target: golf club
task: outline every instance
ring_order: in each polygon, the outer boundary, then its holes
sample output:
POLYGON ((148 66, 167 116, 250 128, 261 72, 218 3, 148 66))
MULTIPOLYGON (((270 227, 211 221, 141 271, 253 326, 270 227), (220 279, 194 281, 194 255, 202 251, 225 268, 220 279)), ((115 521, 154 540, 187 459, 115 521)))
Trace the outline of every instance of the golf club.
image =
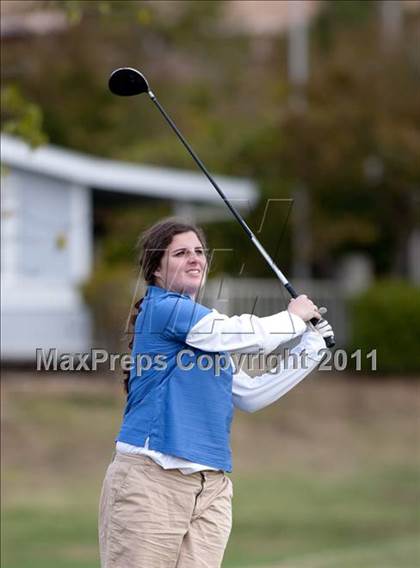
MULTIPOLYGON (((148 94, 150 98, 157 107, 165 119, 174 131, 195 162, 211 183, 236 219, 242 227, 254 245, 259 251, 278 278, 290 294, 292 298, 297 298, 298 294, 267 252, 239 213, 229 201, 221 189, 206 168, 203 163, 195 153, 170 117, 163 108, 150 88, 146 79, 138 70, 128 67, 115 69, 110 76, 109 81, 109 88, 112 93, 121 96, 132 96, 144 93, 148 94)), ((333 335, 325 339, 327 347, 331 348, 336 344, 333 335)), ((313 318, 310 322, 315 326, 320 320, 313 318)))

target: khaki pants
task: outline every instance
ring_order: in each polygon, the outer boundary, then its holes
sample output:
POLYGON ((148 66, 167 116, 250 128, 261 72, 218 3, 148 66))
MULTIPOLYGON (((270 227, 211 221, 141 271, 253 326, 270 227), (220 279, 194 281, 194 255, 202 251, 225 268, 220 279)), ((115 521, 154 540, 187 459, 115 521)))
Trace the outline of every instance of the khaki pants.
POLYGON ((140 455, 125 455, 117 453, 106 474, 101 495, 99 515, 99 543, 102 568, 216 568, 220 566, 231 529, 232 517, 231 512, 232 482, 223 472, 207 471, 186 475, 177 470, 165 470, 148 457, 140 455))

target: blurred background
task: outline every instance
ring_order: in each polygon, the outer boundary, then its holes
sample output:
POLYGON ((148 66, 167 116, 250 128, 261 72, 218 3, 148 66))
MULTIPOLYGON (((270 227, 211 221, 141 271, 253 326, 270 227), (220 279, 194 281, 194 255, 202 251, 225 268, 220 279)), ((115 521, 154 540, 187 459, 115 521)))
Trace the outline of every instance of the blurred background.
POLYGON ((419 535, 420 215, 420 2, 415 0, 205 1, 1 1, 1 254, 3 474, 2 479, 2 555, 6 568, 91 568, 99 566, 96 539, 96 512, 102 478, 111 456, 123 409, 122 372, 35 372, 35 348, 74 354, 101 347, 115 353, 127 353, 127 319, 144 286, 138 278, 136 242, 141 231, 163 216, 176 215, 205 227, 213 260, 203 302, 229 314, 249 312, 264 316, 287 307, 286 293, 147 97, 117 98, 107 90, 108 75, 117 67, 132 66, 144 72, 156 96, 294 286, 326 307, 342 354, 275 405, 254 415, 237 414, 233 430, 234 527, 224 562, 225 567, 332 568, 413 568, 420 563, 419 535))

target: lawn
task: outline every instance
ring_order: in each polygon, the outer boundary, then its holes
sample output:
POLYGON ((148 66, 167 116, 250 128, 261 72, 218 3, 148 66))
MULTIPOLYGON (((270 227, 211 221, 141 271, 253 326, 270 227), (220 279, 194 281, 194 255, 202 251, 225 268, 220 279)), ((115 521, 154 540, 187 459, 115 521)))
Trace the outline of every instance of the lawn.
MULTIPOLYGON (((275 405, 261 412, 249 415, 238 412, 233 430, 234 474, 234 525, 223 567, 310 568, 414 568, 420 565, 419 528, 419 392, 415 382, 401 380, 373 381, 365 377, 349 378, 341 375, 317 374, 275 405)), ((115 379, 87 375, 70 377, 63 375, 37 376, 9 372, 4 375, 2 391, 3 444, 2 509, 2 567, 11 568, 97 568, 96 513, 102 476, 113 452, 112 441, 119 424, 123 397, 115 379)))

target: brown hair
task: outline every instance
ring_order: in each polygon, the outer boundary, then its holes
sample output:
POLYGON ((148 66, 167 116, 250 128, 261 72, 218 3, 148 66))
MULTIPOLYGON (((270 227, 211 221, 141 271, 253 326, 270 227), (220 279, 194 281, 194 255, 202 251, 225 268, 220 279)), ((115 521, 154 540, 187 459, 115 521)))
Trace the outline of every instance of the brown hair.
MULTIPOLYGON (((137 247, 139 250, 139 264, 141 273, 147 285, 155 285, 155 279, 154 272, 159 268, 161 260, 167 248, 175 235, 191 231, 195 233, 202 244, 204 249, 206 249, 206 239, 203 230, 195 225, 186 223, 174 217, 164 219, 156 223, 143 232, 138 240, 137 247)), ((134 328, 137 317, 140 311, 143 297, 134 304, 134 308, 129 321, 131 329, 128 332, 131 337, 129 344, 129 349, 132 350, 134 339, 134 328)), ((126 371, 126 377, 124 380, 124 387, 127 395, 129 391, 129 385, 130 371, 126 371)))

